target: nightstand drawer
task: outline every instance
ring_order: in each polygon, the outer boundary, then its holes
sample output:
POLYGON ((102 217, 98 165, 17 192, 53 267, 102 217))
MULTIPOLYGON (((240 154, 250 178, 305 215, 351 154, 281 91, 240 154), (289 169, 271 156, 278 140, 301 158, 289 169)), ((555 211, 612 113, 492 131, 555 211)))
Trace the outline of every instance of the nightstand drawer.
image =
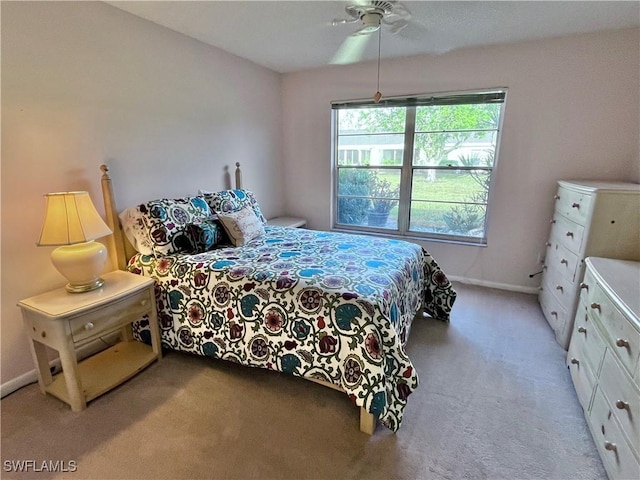
POLYGON ((121 300, 114 302, 94 311, 90 316, 85 315, 68 321, 74 343, 89 339, 100 335, 109 330, 114 329, 127 324, 146 313, 150 311, 151 300, 149 288, 121 300))

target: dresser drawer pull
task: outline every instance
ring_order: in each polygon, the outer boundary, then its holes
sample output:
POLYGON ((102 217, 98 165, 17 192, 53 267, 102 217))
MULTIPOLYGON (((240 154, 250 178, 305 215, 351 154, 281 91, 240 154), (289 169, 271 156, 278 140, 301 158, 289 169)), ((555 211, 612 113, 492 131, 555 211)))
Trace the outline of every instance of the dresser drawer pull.
POLYGON ((579 284, 581 290, 582 289, 586 289, 587 291, 589 290, 589 286, 583 282, 579 284))
POLYGON ((615 405, 616 405, 617 408, 621 410, 628 410, 630 409, 629 404, 628 402, 625 402, 621 400, 617 400, 615 405))
POLYGON ((568 237, 572 237, 574 236, 573 232, 567 232, 566 235, 568 237))
POLYGON ((145 299, 141 301, 140 304, 140 305, 144 307, 145 306, 147 305, 148 301, 149 300, 145 299))
POLYGON ((627 340, 618 338, 616 341, 616 346, 620 347, 621 348, 629 348, 630 346, 629 342, 627 340))
POLYGON ((568 261, 565 259, 563 259, 559 262, 562 264, 568 265, 568 261))
POLYGON ((571 358, 570 363, 572 364, 579 365, 580 361, 575 358, 571 358))
POLYGON ((558 315, 559 314, 555 311, 551 311, 550 314, 553 316, 557 317, 558 315))
POLYGON ((550 224, 555 224, 556 222, 556 220, 555 219, 551 219, 550 222, 550 224))
POLYGON ((560 198, 560 196, 556 194, 553 198, 556 200, 559 200, 560 198))
POLYGON ((552 244, 549 242, 547 242, 545 243, 546 247, 550 247, 552 244))
POLYGON ((556 290, 558 290, 562 292, 563 292, 563 287, 561 285, 557 285, 556 288, 556 290))
POLYGON ((592 309, 597 310, 600 312, 601 310, 600 304, 593 302, 590 306, 592 309))
POLYGON ((580 204, 578 203, 573 203, 572 205, 572 209, 573 208, 579 209, 580 208, 580 204))
POLYGON ((94 329, 95 325, 93 324, 95 323, 89 322, 84 325, 84 329, 88 331, 94 329))
POLYGON ((584 333, 585 334, 587 333, 587 329, 586 328, 581 326, 582 327, 578 327, 577 331, 580 333, 584 333))
POLYGON ((605 449, 609 451, 612 451, 617 453, 617 448, 616 444, 608 441, 605 441, 604 446, 605 449))

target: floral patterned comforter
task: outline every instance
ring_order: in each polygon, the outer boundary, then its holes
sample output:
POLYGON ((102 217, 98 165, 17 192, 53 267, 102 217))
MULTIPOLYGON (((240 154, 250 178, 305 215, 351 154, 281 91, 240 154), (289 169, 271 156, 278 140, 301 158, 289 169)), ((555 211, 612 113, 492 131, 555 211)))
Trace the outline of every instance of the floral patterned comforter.
MULTIPOLYGON (((420 308, 432 316, 447 321, 456 295, 447 278, 432 258, 421 247, 408 242, 364 236, 279 227, 266 227, 266 234, 241 247, 222 248, 195 255, 176 254, 159 257, 138 254, 129 261, 129 271, 157 279, 156 294, 163 347, 234 361, 245 365, 277 370, 299 376, 323 380, 341 386, 355 403, 378 417, 383 424, 394 431, 400 427, 407 398, 418 386, 418 375, 404 350, 414 316, 420 308)), ((137 334, 144 339, 149 332, 142 321, 137 328, 137 334)))

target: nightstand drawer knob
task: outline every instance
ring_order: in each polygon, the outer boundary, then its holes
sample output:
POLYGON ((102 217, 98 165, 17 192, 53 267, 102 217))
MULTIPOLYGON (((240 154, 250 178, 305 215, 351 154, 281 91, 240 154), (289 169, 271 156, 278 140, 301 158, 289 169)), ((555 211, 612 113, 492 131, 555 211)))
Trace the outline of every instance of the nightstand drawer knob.
POLYGON ((580 333, 585 333, 585 334, 587 333, 587 329, 586 328, 581 326, 582 327, 578 327, 577 331, 580 333))
POLYGON ((84 327, 85 330, 91 330, 95 327, 94 323, 90 322, 89 322, 85 324, 84 327))
POLYGON ((600 304, 594 302, 594 303, 591 304, 590 307, 595 310, 601 311, 601 307, 600 304))
POLYGON ((148 302, 148 301, 149 300, 145 299, 141 301, 140 304, 142 306, 146 306, 148 302))
POLYGON ((608 441, 607 440, 604 444, 604 448, 609 451, 612 451, 617 452, 617 448, 616 444, 608 441))

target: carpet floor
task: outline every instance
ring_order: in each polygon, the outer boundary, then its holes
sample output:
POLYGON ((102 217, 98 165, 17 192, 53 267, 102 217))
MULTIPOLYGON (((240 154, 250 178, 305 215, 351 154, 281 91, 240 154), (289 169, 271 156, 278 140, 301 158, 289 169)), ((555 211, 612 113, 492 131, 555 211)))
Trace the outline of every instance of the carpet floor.
POLYGON ((533 296, 456 283, 458 297, 449 325, 432 319, 418 319, 414 322, 407 350, 420 376, 420 387, 409 398, 402 427, 396 434, 379 425, 373 437, 359 432, 359 412, 343 393, 300 379, 278 373, 172 352, 121 386, 91 402, 86 410, 76 413, 55 398, 42 395, 35 384, 24 387, 1 400, 2 478, 143 479, 560 479, 607 479, 564 364, 566 352, 558 345, 533 296), (16 472, 19 460, 32 460, 37 468, 16 472))

